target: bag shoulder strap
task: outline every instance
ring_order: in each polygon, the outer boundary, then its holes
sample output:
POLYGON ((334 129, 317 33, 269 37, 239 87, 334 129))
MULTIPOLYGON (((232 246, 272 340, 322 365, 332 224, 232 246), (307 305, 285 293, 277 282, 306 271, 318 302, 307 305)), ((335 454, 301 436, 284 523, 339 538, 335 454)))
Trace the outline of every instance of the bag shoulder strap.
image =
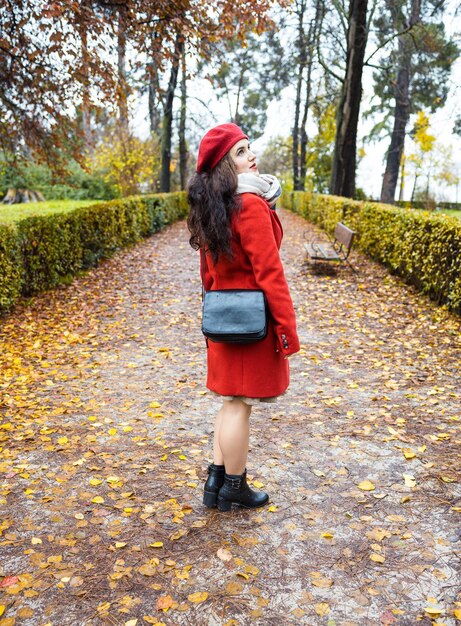
POLYGON ((201 269, 202 291, 202 299, 203 299, 206 292, 205 283, 205 277, 206 257, 205 246, 201 244, 200 248, 201 256, 201 269))

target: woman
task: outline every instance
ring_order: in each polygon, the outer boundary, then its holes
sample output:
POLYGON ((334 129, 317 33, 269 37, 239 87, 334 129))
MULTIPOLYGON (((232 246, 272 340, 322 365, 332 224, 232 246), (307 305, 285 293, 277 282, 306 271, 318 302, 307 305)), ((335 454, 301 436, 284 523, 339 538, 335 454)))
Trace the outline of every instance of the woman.
POLYGON ((194 249, 205 248, 205 262, 200 262, 206 290, 227 289, 260 289, 265 293, 270 311, 269 332, 261 342, 242 345, 207 342, 207 387, 222 398, 222 406, 216 417, 214 436, 214 459, 208 470, 209 475, 205 485, 204 505, 224 511, 230 510, 233 504, 249 508, 264 506, 270 498, 266 493, 252 491, 246 481, 246 465, 249 442, 249 419, 252 407, 256 402, 271 401, 285 392, 289 383, 288 356, 300 350, 294 311, 279 254, 283 231, 275 210, 271 209, 280 193, 280 185, 274 176, 259 176, 255 155, 250 149, 248 138, 236 124, 221 124, 207 132, 200 143, 196 173, 190 181, 188 190, 190 243, 194 249))

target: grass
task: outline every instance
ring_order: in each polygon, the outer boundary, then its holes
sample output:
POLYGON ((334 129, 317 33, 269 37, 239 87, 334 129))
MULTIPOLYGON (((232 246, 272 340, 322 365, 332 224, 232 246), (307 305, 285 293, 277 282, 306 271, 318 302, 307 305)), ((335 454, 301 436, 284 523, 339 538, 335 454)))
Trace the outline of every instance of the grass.
POLYGON ((461 219, 461 210, 453 210, 443 209, 439 212, 455 217, 459 219, 461 219))
POLYGON ((28 217, 62 213, 69 212, 77 208, 96 204, 103 201, 98 200, 57 200, 51 201, 5 205, 0 205, 0 223, 7 224, 11 224, 22 220, 28 217))

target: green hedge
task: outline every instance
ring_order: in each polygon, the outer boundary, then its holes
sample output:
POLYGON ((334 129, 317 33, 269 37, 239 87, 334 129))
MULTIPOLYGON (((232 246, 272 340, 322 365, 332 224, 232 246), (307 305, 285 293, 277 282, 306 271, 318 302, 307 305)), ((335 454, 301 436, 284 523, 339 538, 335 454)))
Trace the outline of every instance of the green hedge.
POLYGON ((0 225, 0 311, 6 311, 12 308, 21 295, 31 295, 69 281, 80 271, 95 265, 101 259, 110 257, 117 250, 139 241, 169 224, 186 216, 188 209, 186 194, 182 192, 147 196, 136 196, 85 207, 66 213, 31 217, 20 221, 13 227, 0 225))
POLYGON ((306 192, 284 192, 281 203, 284 207, 297 213, 332 234, 338 220, 358 232, 357 247, 373 259, 378 261, 435 300, 440 304, 446 304, 450 310, 461 314, 461 219, 432 212, 398 208, 388 205, 363 201, 357 201, 341 197, 317 195, 306 192))

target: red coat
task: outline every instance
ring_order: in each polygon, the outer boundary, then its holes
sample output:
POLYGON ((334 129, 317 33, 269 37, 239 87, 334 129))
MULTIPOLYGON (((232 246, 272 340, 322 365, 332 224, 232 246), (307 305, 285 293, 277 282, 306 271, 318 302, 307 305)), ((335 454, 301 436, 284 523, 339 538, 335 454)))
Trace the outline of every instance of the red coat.
POLYGON ((208 365, 207 388, 222 395, 234 395, 258 398, 281 395, 289 385, 289 364, 285 357, 298 351, 300 347, 296 329, 295 313, 279 254, 283 231, 277 215, 261 197, 251 193, 241 194, 242 208, 234 217, 232 222, 233 240, 233 259, 221 254, 215 266, 210 255, 206 255, 205 282, 206 290, 233 289, 261 289, 265 293, 271 314, 268 333, 265 339, 257 343, 242 345, 216 343, 208 340, 207 361, 208 365))

